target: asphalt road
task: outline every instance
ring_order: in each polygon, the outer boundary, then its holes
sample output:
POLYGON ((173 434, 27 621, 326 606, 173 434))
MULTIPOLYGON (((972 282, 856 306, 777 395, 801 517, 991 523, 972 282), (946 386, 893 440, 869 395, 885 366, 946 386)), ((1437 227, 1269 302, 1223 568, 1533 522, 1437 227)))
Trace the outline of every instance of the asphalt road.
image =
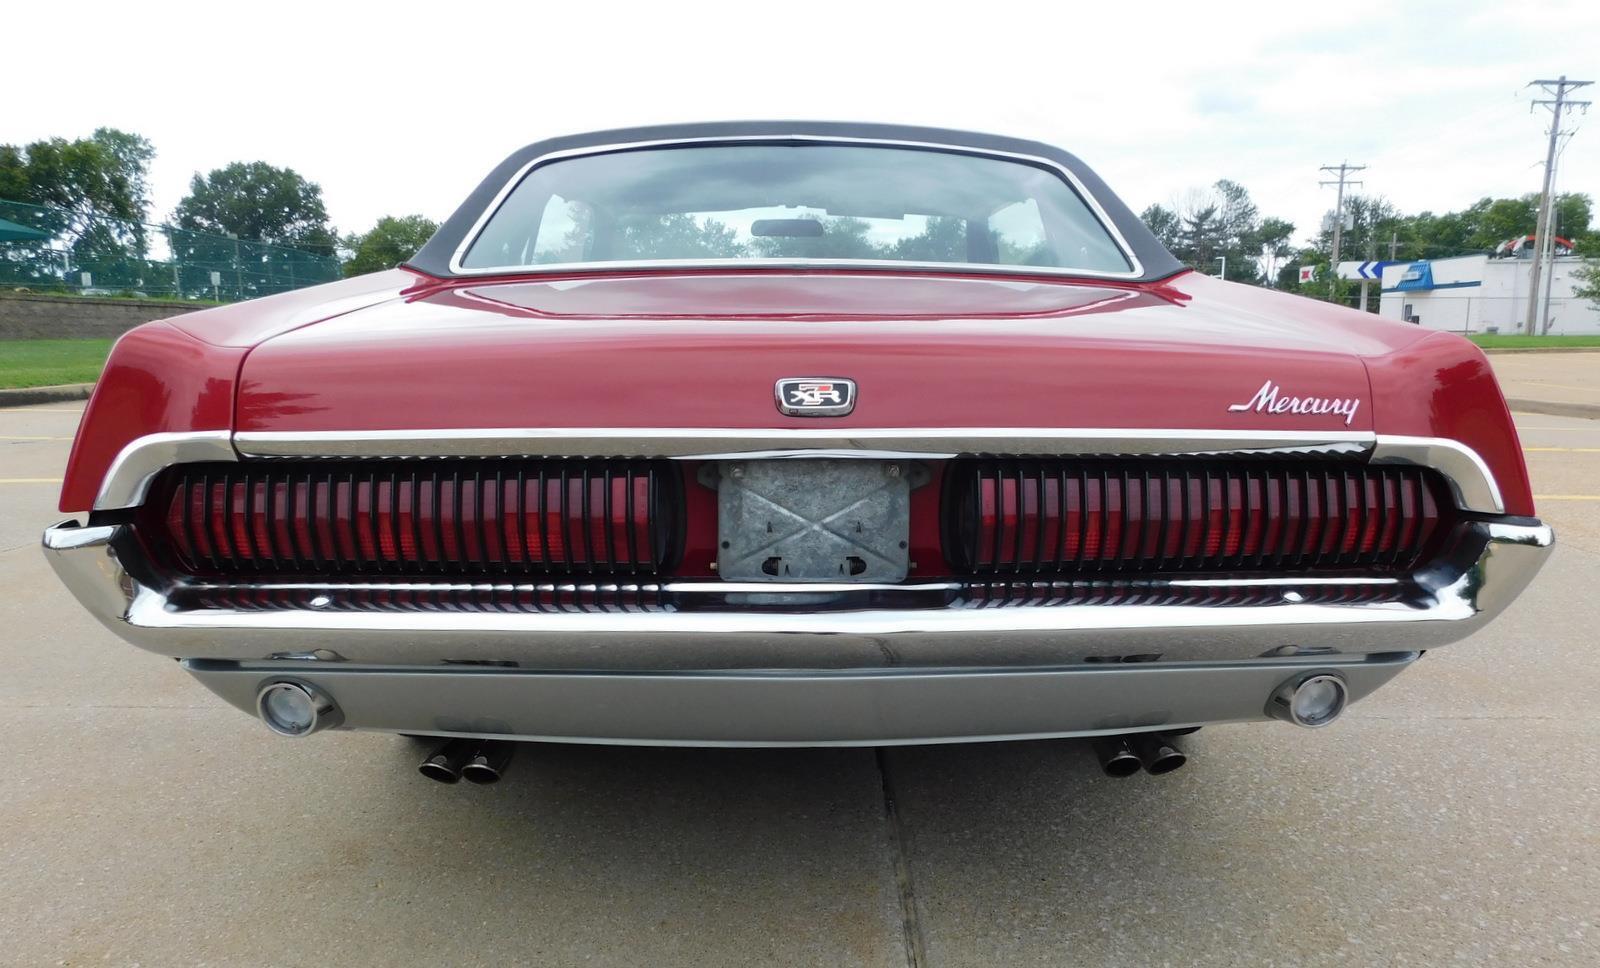
POLYGON ((1192 738, 1190 766, 1167 777, 1102 778, 1084 743, 1050 742, 886 750, 714 751, 531 746, 497 787, 438 786, 415 775, 416 748, 397 737, 338 733, 285 741, 212 697, 166 660, 126 647, 85 616, 48 571, 35 543, 52 510, 78 408, 59 405, 0 411, 0 965, 292 965, 443 964, 737 965, 1600 964, 1600 715, 1594 693, 1600 686, 1600 422, 1538 415, 1520 417, 1542 515, 1558 529, 1559 548, 1535 588, 1481 636, 1433 654, 1328 730, 1309 732, 1277 724, 1211 728, 1192 738))

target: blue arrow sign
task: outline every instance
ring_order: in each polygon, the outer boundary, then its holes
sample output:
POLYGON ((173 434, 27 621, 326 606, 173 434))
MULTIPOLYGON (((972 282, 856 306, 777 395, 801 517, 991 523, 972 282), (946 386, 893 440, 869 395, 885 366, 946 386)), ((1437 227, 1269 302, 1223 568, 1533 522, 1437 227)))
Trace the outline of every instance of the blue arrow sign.
POLYGON ((1391 264, 1389 261, 1369 261, 1360 263, 1358 270, 1358 274, 1359 278, 1374 280, 1380 280, 1383 268, 1391 264))

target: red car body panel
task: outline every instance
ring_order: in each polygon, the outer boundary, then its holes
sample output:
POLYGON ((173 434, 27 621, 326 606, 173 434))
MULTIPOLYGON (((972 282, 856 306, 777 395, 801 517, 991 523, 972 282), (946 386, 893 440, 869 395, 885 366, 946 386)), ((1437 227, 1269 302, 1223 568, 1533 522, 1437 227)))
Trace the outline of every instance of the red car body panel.
POLYGON ((236 375, 248 348, 217 346, 200 341, 164 321, 145 324, 124 335, 114 346, 81 419, 66 468, 59 504, 61 511, 80 511, 92 508, 102 482, 115 458, 128 443, 144 435, 169 432, 227 430, 232 426, 236 375))
POLYGON ((1464 340, 1314 301, 1187 273, 1150 285, 1009 277, 860 271, 621 272, 557 278, 441 281, 399 270, 178 318, 162 328, 137 330, 119 344, 91 407, 63 492, 62 509, 88 508, 103 472, 119 448, 141 432, 230 427, 226 404, 192 405, 199 385, 227 399, 238 375, 231 425, 237 431, 381 430, 540 427, 647 427, 816 428, 817 419, 782 416, 772 402, 778 378, 810 375, 851 377, 862 387, 855 412, 826 422, 837 427, 1088 427, 1117 429, 1344 430, 1452 437, 1478 450, 1496 474, 1509 514, 1533 514, 1526 474, 1503 399, 1480 351, 1464 340), (1269 379, 1291 395, 1361 400, 1353 415, 1237 412, 1269 379), (144 402, 102 422, 97 415, 125 395, 170 401, 171 414, 144 402), (186 339, 182 364, 158 349, 186 339))
POLYGON ((415 274, 394 270, 210 309, 140 326, 118 339, 86 408, 68 462, 58 507, 65 512, 91 508, 104 476, 121 450, 136 438, 153 433, 232 429, 238 367, 249 350, 270 337, 364 306, 399 297, 405 289, 420 282, 415 274))
MULTIPOLYGON (((1300 395, 1366 397, 1366 376, 1344 333, 1231 315, 1139 289, 989 279, 955 280, 886 275, 727 274, 658 279, 662 291, 636 315, 619 312, 611 284, 637 291, 642 279, 465 285, 355 313, 269 341, 253 352, 243 368, 238 415, 240 431, 447 429, 465 427, 818 427, 816 418, 784 417, 773 405, 773 384, 782 377, 813 375, 851 377, 862 388, 853 414, 826 422, 839 427, 1073 427, 1164 428, 1210 424, 1234 428, 1327 429, 1335 416, 1229 414, 1228 405, 1248 400, 1268 376, 1300 395), (802 308, 789 317, 772 315, 780 300, 802 308), (949 294, 963 312, 937 314, 949 294), (587 288, 587 306, 574 294, 587 288)), ((1370 429, 1371 413, 1361 408, 1350 428, 1370 429)))

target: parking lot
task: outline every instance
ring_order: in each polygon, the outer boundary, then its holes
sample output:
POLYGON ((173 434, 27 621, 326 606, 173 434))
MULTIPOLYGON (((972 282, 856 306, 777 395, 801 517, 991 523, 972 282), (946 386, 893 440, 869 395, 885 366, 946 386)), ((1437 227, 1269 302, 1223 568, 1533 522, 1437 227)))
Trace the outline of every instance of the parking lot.
POLYGON ((1190 766, 1167 777, 1103 778, 1085 743, 1051 742, 875 750, 715 751, 542 746, 525 748, 501 785, 442 787, 416 775, 419 747, 393 736, 339 733, 286 741, 217 700, 166 660, 127 647, 91 620, 51 575, 35 544, 52 510, 79 407, 62 404, 0 410, 0 964, 488 964, 721 965, 1600 964, 1600 714, 1592 691, 1600 687, 1600 420, 1519 414, 1541 515, 1557 529, 1558 549, 1535 587, 1481 636, 1433 654, 1327 731, 1273 724, 1212 728, 1190 738, 1190 766))

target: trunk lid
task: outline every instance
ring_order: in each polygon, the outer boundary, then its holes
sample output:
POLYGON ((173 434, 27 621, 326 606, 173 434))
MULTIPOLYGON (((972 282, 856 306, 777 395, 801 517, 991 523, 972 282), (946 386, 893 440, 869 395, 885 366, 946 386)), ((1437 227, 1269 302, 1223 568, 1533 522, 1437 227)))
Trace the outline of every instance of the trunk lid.
POLYGON ((859 273, 746 272, 713 274, 635 275, 472 284, 375 305, 268 339, 249 353, 241 371, 236 430, 276 432, 547 427, 906 428, 911 427, 1186 428, 1286 431, 1363 431, 1373 427, 1364 356, 1388 352, 1405 335, 1388 326, 1330 326, 1279 311, 1298 302, 1232 302, 1208 279, 1197 301, 1181 276, 1174 284, 1136 288, 998 278, 859 273), (858 404, 847 417, 785 417, 774 404, 774 384, 791 377, 845 377, 858 383, 858 404), (1282 401, 1358 401, 1353 407, 1281 405, 1282 401))

